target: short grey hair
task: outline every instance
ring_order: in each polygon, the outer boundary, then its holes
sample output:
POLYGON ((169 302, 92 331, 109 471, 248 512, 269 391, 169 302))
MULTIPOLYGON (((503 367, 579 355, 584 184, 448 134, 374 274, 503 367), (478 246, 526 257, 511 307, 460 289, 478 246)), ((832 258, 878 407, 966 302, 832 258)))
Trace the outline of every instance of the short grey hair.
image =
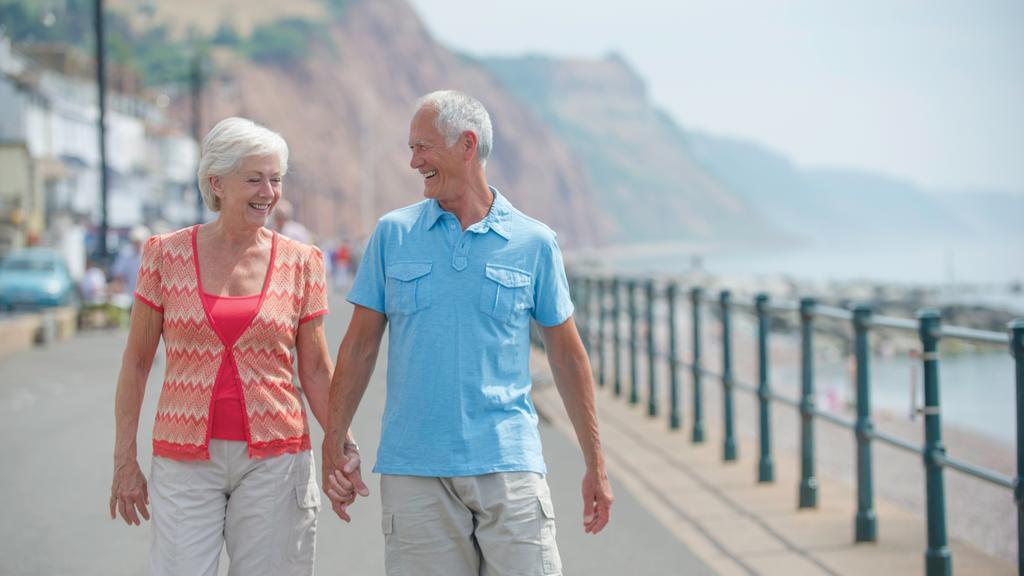
POLYGON ((426 107, 436 111, 435 125, 445 138, 446 146, 452 147, 463 132, 470 131, 476 135, 478 156, 481 166, 485 166, 492 149, 493 133, 490 116, 484 106, 476 99, 462 92, 454 90, 440 90, 428 94, 420 98, 416 104, 416 111, 426 107))
POLYGON ((198 183, 204 203, 209 210, 217 212, 221 209, 220 200, 212 190, 209 180, 209 176, 227 176, 236 170, 243 159, 250 156, 264 156, 277 155, 282 175, 287 172, 289 152, 286 142, 279 134, 245 118, 229 117, 217 123, 204 138, 200 151, 199 167, 197 171, 198 183))

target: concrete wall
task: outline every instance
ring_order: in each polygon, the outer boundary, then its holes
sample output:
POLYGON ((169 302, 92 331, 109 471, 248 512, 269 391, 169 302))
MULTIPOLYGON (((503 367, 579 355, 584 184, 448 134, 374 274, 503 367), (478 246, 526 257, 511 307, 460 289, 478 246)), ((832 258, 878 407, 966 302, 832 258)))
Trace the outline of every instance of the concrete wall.
POLYGON ((45 345, 70 338, 77 332, 77 310, 72 308, 57 308, 37 313, 19 314, 0 318, 0 358, 30 349, 36 345, 45 345))

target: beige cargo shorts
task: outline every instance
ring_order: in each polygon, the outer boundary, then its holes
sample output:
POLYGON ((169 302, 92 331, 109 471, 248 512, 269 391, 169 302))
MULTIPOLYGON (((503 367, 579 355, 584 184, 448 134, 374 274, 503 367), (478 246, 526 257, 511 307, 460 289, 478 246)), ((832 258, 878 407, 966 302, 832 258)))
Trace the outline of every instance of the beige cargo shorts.
POLYGON ((542 475, 530 472, 504 472, 477 476, 444 478, 385 475, 381 476, 381 494, 383 510, 382 527, 386 543, 386 574, 393 576, 562 576, 561 565, 555 537, 555 517, 547 482, 542 475))
POLYGON ((210 459, 206 461, 177 461, 154 456, 149 485, 150 502, 152 506, 153 536, 147 573, 153 576, 217 576, 222 548, 226 546, 230 563, 229 576, 313 576, 316 527, 320 498, 312 453, 308 451, 256 460, 249 459, 246 442, 215 440, 210 441, 210 459))

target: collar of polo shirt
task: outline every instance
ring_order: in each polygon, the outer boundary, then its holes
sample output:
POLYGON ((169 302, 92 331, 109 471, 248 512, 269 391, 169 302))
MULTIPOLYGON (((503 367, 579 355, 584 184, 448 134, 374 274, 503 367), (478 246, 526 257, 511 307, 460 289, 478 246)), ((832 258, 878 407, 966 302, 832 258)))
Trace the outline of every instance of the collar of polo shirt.
MULTIPOLYGON (((492 186, 488 186, 494 195, 494 199, 488 213, 481 221, 474 224, 467 229, 468 231, 482 234, 492 230, 507 240, 510 239, 511 229, 511 207, 508 201, 492 186)), ((426 212, 425 216, 428 229, 432 228, 440 219, 443 214, 452 214, 444 210, 436 199, 432 199, 426 212)))

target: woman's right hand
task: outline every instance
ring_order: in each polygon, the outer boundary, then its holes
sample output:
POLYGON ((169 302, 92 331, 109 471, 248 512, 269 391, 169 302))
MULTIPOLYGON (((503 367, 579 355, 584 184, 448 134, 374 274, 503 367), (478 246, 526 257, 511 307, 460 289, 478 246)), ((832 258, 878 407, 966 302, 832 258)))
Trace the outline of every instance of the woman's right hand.
POLYGON ((109 505, 111 519, 116 519, 118 511, 127 525, 141 525, 140 515, 144 520, 149 520, 148 504, 149 504, 147 481, 136 459, 131 459, 115 465, 111 494, 109 505))

